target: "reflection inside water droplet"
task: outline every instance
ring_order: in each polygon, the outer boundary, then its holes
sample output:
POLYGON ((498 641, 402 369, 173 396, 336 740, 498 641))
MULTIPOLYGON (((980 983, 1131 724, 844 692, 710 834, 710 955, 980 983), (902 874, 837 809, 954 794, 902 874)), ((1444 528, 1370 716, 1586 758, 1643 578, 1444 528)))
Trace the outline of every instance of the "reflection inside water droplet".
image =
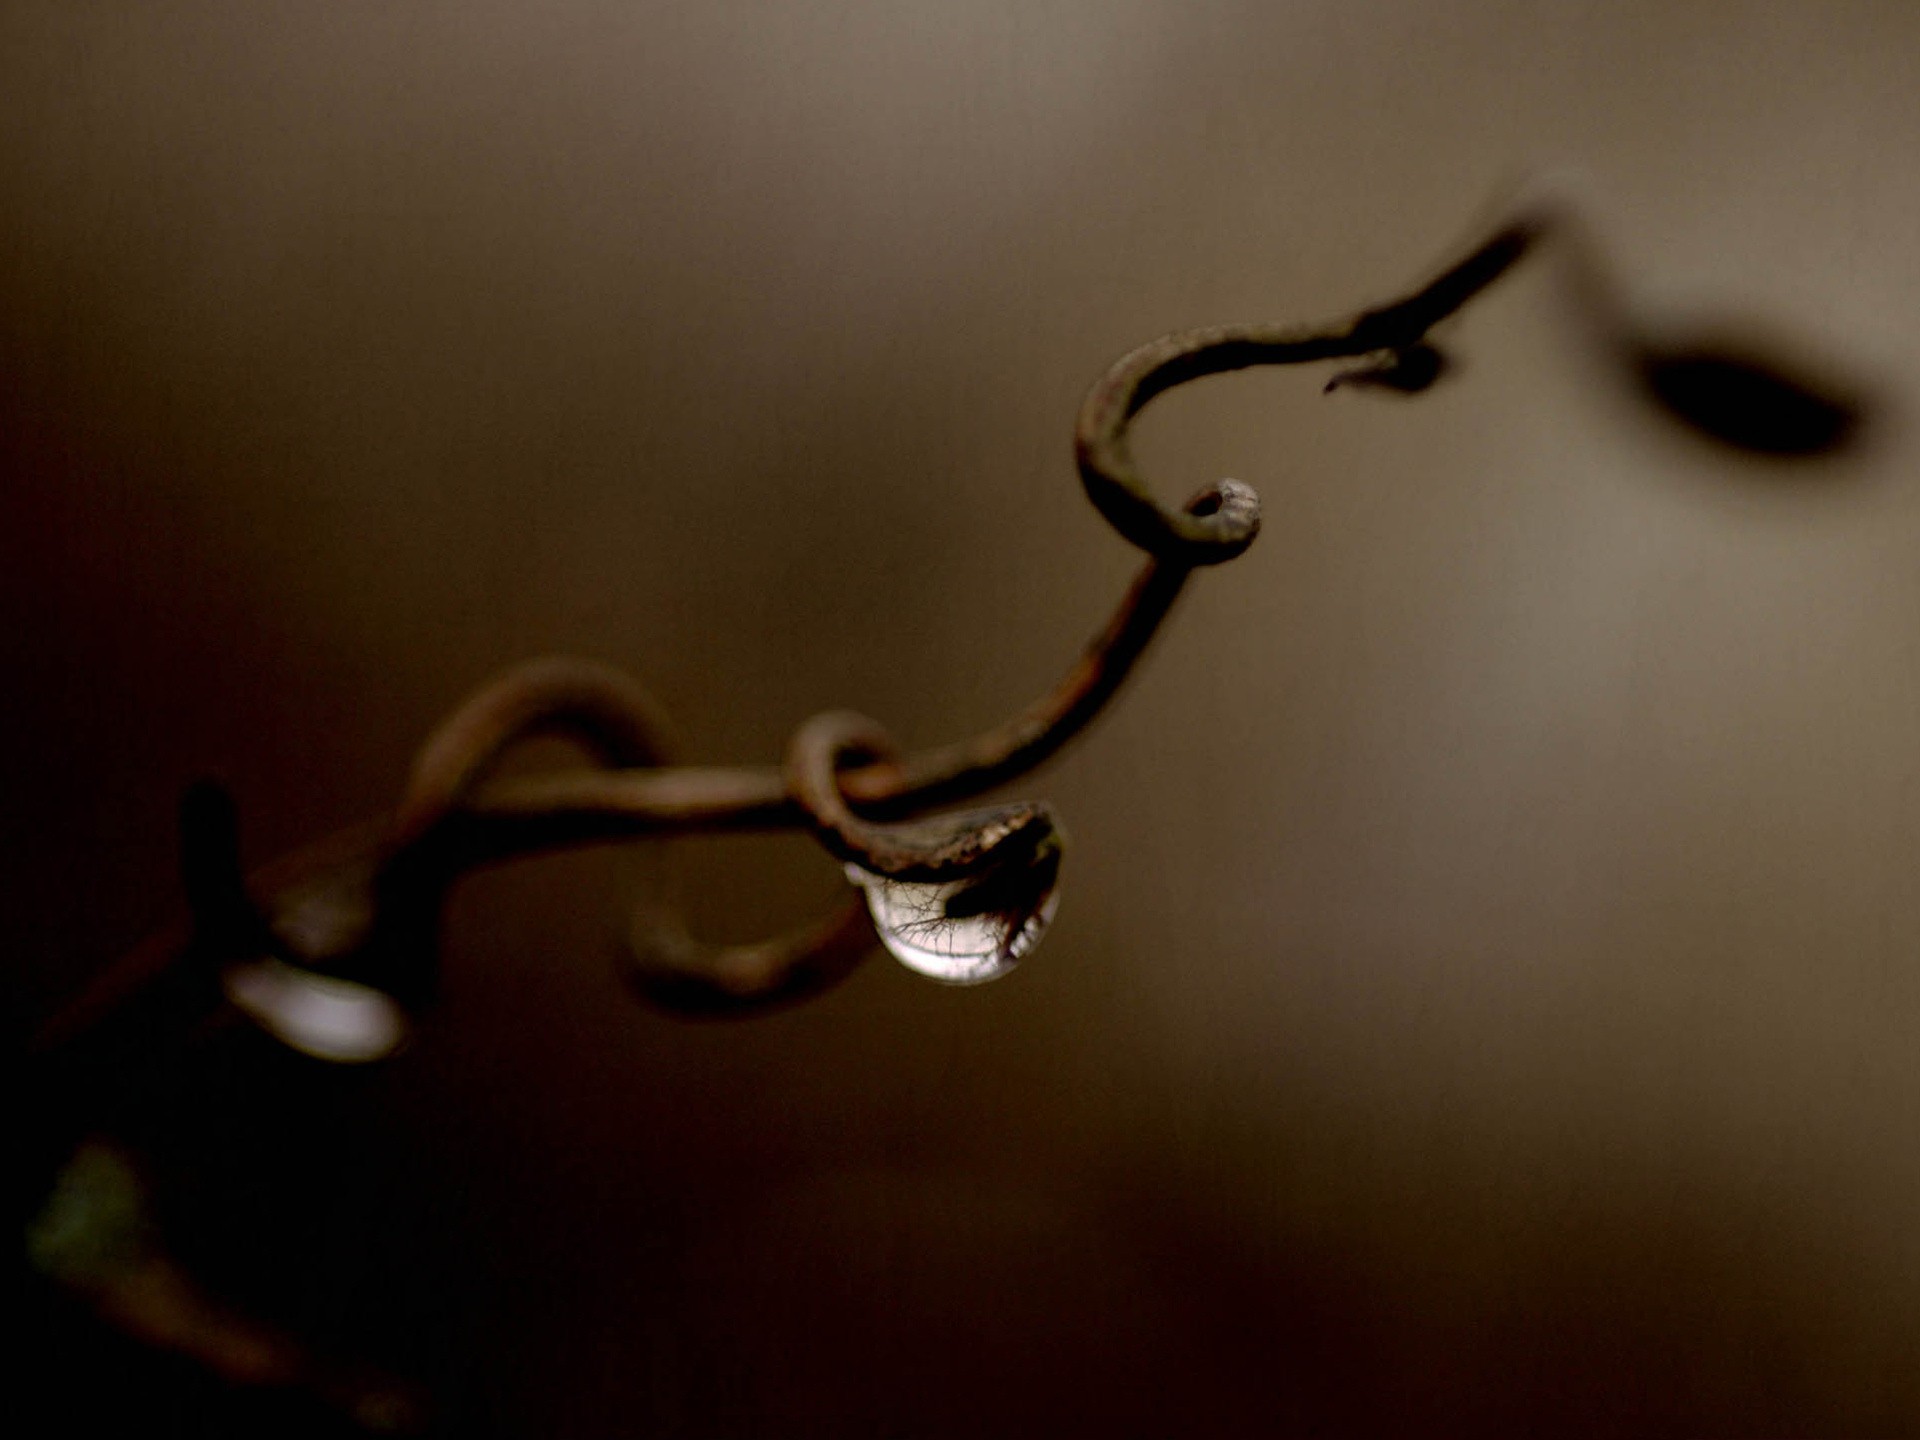
POLYGON ((848 879, 864 889, 875 928, 888 951, 906 967, 939 981, 960 985, 982 984, 1006 974, 1041 942, 1056 912, 1059 900, 1058 873, 1063 846, 1056 834, 1017 861, 989 869, 980 876, 942 883, 914 883, 892 880, 851 864, 845 866, 848 879))
POLYGON ((222 982, 228 998, 265 1030, 289 1046, 312 1057, 340 1063, 364 1063, 381 1059, 393 1053, 407 1037, 407 1020, 398 1003, 382 991, 350 981, 301 969, 271 957, 230 968, 222 982))

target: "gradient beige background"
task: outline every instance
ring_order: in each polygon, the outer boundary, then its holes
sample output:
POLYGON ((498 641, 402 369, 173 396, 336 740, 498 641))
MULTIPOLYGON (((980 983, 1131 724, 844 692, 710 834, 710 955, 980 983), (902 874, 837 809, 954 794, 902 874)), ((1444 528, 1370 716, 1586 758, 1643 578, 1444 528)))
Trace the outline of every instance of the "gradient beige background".
MULTIPOLYGON (((1024 791, 1057 801, 1075 840, 1050 941, 1005 983, 950 992, 879 961, 820 1004, 741 1027, 678 1025, 626 1003, 610 969, 615 858, 551 860, 477 879, 450 916, 448 998, 415 1050, 340 1114, 385 1136, 369 1160, 348 1128, 299 1139, 362 1198, 266 1291, 350 1335, 406 1315, 469 1434, 899 1436, 1350 1433, 1907 1433, 1920 1428, 1920 888, 1920 520, 1902 406, 1852 463, 1757 472, 1632 416, 1572 339, 1545 273, 1524 273, 1460 326, 1461 380, 1416 403, 1318 393, 1318 375, 1267 371, 1184 390, 1149 416, 1138 446, 1170 497, 1227 473, 1261 488, 1268 529, 1246 558, 1200 579, 1115 713, 1024 791)), ((1899 4, 1172 3, 467 4, 8 4, 0 9, 0 498, 7 957, 24 1008, 45 1004, 133 941, 173 895, 171 805, 195 774, 225 773, 262 857, 389 803, 426 728, 496 666, 557 649, 630 665, 672 710, 690 760, 766 762, 812 710, 852 705, 920 744, 989 724, 1048 684, 1098 624, 1137 563, 1080 496, 1067 438, 1082 389, 1120 351, 1165 329, 1220 320, 1332 316, 1419 279, 1534 168, 1583 170, 1623 265, 1652 299, 1762 312, 1910 400, 1920 392, 1920 10, 1899 4)), ((836 874, 802 839, 683 846, 692 910, 710 935, 755 936, 812 911, 836 874)))

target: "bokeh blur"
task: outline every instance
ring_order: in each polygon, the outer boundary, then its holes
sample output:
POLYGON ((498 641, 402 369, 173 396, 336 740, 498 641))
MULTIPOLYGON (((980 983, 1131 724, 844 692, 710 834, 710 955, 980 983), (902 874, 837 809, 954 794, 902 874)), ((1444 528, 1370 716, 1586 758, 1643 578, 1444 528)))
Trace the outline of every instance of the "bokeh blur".
MULTIPOLYGON (((1577 170, 1624 282, 1661 315, 1754 315, 1875 382, 1889 402, 1857 450, 1803 467, 1743 460, 1650 419, 1581 344, 1546 266, 1517 273, 1447 333, 1459 373, 1419 399, 1320 388, 1320 373, 1255 371, 1182 389, 1144 418, 1136 449, 1170 498, 1229 474, 1261 489, 1267 529, 1246 557, 1200 577, 1113 713, 1022 792, 1055 801, 1073 837, 1052 934, 1009 979, 955 991, 880 959, 816 1003, 745 1024, 677 1022, 634 1005, 614 976, 623 854, 567 854, 474 877, 449 914, 445 995, 408 1052, 365 1072, 250 1052, 174 1079, 182 1183, 160 1198, 207 1284, 334 1352, 421 1382, 447 1434, 564 1437, 1909 1433, 1920 1428, 1920 889, 1920 496, 1903 408, 1920 397, 1920 8, 1863 3, 976 0, 972 3, 7 3, 0 6, 0 950, 22 1027, 127 949, 178 901, 173 806, 206 773, 231 784, 255 860, 387 807, 432 723, 493 670, 550 651, 629 666, 674 715, 686 760, 767 763, 814 710, 856 707, 914 746, 972 733, 1045 689, 1102 621, 1139 561, 1085 503, 1068 448, 1081 392, 1123 350, 1164 330, 1224 320, 1332 318, 1421 280, 1542 168, 1577 170)), ((36 1319, 17 1387, 80 1428, 114 1414, 157 1434, 303 1434, 285 1414, 56 1306, 36 1319)), ((678 846, 692 918, 706 936, 745 940, 809 916, 840 881, 817 847, 789 835, 678 846)))

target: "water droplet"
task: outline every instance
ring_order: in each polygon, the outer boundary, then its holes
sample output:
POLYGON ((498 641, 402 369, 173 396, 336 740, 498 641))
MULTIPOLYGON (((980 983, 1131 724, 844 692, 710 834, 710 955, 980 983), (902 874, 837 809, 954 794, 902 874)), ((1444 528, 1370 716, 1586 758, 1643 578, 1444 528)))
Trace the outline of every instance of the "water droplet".
POLYGON ((382 991, 352 981, 304 970, 270 957, 228 969, 222 983, 228 998, 266 1031, 294 1049, 313 1057, 340 1063, 365 1063, 385 1058, 399 1048, 407 1036, 408 1024, 400 1005, 382 991))
POLYGON ((939 883, 917 883, 892 880, 851 864, 845 868, 849 880, 863 888, 876 930, 888 951, 907 968, 947 984, 970 985, 997 979, 1015 967, 1043 938, 1059 905, 1058 873, 1063 846, 1055 835, 1021 860, 988 869, 980 876, 939 883))

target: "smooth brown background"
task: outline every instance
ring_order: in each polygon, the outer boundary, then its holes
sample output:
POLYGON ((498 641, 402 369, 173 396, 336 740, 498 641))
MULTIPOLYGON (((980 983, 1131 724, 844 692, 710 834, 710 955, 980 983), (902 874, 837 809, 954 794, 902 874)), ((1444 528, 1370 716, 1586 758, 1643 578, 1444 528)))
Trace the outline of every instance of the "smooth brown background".
MULTIPOLYGON (((1545 272, 1518 277, 1459 326, 1460 380, 1416 403, 1318 392, 1319 375, 1266 371, 1181 391, 1144 423, 1139 449, 1170 496, 1230 473, 1262 489, 1268 528, 1247 557, 1200 579, 1114 714, 1024 791, 1057 801, 1074 836, 1059 922, 1040 953, 998 986, 947 991, 880 960, 819 1004, 743 1026, 685 1026, 633 1007, 613 978, 616 859, 563 857, 476 879, 450 916, 448 996, 416 1047, 320 1134, 276 1137, 358 1196, 265 1291, 436 1375, 465 1434, 911 1436, 1351 1433, 1902 1433, 1920 1429, 1920 886, 1920 523, 1904 404, 1920 394, 1920 9, 1845 3, 617 3, 15 4, 0 7, 0 684, 4 684, 4 952, 23 1014, 51 1002, 136 939, 173 898, 172 803, 196 774, 225 774, 261 858, 390 803, 418 739, 463 692, 506 662, 557 649, 630 665, 674 713, 690 760, 768 762, 807 713, 852 705, 914 745, 994 722, 1050 682, 1100 621, 1137 563, 1080 496, 1067 439, 1083 387, 1134 342, 1190 323, 1335 315, 1417 280, 1542 166, 1583 171, 1619 260, 1649 301, 1762 314, 1875 379, 1891 400, 1862 455, 1803 473, 1747 466, 1638 418, 1576 343, 1545 272)), ((802 839, 683 846, 691 909, 707 934, 743 938, 787 925, 832 894, 835 868, 802 839)))

